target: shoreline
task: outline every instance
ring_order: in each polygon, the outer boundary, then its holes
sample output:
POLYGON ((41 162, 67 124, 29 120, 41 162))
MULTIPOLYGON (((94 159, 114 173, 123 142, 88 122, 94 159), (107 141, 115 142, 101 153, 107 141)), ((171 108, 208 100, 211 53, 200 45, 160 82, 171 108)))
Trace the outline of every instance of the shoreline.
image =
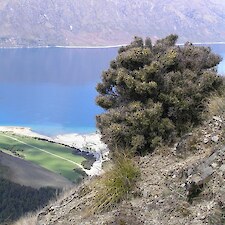
POLYGON ((55 46, 18 46, 12 47, 14 46, 10 47, 0 47, 0 49, 29 49, 36 48, 34 49, 49 48, 57 48, 74 49, 102 49, 113 48, 117 48, 128 45, 129 44, 119 44, 121 45, 116 45, 100 46, 59 46, 61 45, 55 46))
POLYGON ((103 173, 102 167, 102 163, 107 159, 108 152, 109 152, 106 145, 105 144, 101 142, 101 135, 98 133, 81 134, 75 133, 58 135, 53 137, 42 135, 33 131, 32 130, 32 129, 28 127, 10 126, 0 126, 0 132, 10 132, 16 135, 24 136, 34 138, 42 139, 46 141, 53 142, 59 144, 66 145, 70 147, 79 149, 80 151, 84 151, 89 153, 93 155, 96 160, 93 164, 90 170, 88 170, 84 169, 84 171, 88 174, 86 175, 92 176, 99 175, 103 173))
MULTIPOLYGON (((0 49, 32 49, 51 48, 57 48, 74 49, 103 49, 114 48, 118 48, 120 47, 129 45, 129 43, 125 44, 111 45, 106 45, 100 46, 102 45, 94 46, 75 46, 71 45, 65 46, 58 45, 54 46, 18 46, 0 47, 0 49)), ((213 44, 224 45, 225 43, 225 41, 220 41, 216 42, 190 42, 194 45, 215 45, 213 44)), ((178 43, 175 45, 181 46, 185 44, 186 43, 178 43)))

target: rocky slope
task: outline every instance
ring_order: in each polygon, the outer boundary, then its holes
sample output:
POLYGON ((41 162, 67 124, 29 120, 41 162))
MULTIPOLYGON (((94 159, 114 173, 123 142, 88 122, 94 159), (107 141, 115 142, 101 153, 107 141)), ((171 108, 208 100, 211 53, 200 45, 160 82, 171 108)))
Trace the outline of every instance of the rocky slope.
POLYGON ((134 35, 145 36, 150 36, 154 39, 165 36, 171 33, 177 33, 180 37, 180 43, 189 40, 193 42, 218 41, 224 41, 224 37, 225 15, 224 16, 225 5, 224 1, 216 0, 173 0, 144 0, 140 1, 134 0, 126 0, 122 1, 116 0, 76 0, 78 1, 68 0, 61 1, 53 0, 5 0, 0 2, 0 46, 28 46, 51 45, 112 45, 128 43, 132 39, 134 35))
POLYGON ((224 139, 225 118, 215 116, 200 127, 196 129, 191 133, 182 137, 174 147, 163 147, 157 150, 153 153, 144 157, 137 157, 136 161, 141 170, 141 178, 134 193, 134 197, 116 206, 112 211, 94 215, 90 215, 89 211, 91 202, 97 190, 92 188, 95 180, 85 182, 79 188, 75 188, 65 195, 57 202, 52 204, 41 211, 37 217, 37 221, 33 224, 44 225, 101 225, 119 225, 123 224, 136 225, 142 224, 151 225, 159 225, 164 224, 173 225, 177 224, 184 225, 213 225, 211 224, 221 225, 225 223, 225 155, 224 139))

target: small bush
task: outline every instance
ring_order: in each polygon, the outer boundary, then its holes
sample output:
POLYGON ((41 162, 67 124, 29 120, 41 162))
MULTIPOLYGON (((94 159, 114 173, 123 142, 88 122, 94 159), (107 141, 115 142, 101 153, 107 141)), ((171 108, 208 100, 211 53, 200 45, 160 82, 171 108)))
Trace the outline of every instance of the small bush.
POLYGON ((141 38, 137 38, 129 45, 120 49, 117 58, 110 63, 110 68, 102 73, 102 81, 96 87, 99 95, 96 99, 96 103, 101 107, 106 110, 103 114, 97 116, 97 125, 102 135, 102 139, 108 146, 111 151, 114 151, 114 146, 117 145, 122 149, 127 146, 132 150, 140 153, 153 150, 163 142, 169 144, 177 135, 181 136, 189 131, 191 127, 199 125, 202 121, 202 113, 205 109, 205 104, 208 97, 213 94, 220 93, 223 86, 223 78, 218 75, 215 67, 220 63, 221 57, 213 53, 210 48, 195 46, 188 42, 183 46, 176 46, 177 35, 170 35, 164 39, 158 40, 153 46, 149 38, 144 42, 141 38))
POLYGON ((117 154, 114 157, 114 165, 111 170, 105 173, 101 179, 100 177, 99 183, 101 187, 94 199, 92 207, 92 213, 100 212, 108 210, 114 206, 115 204, 120 202, 125 199, 129 198, 131 194, 132 190, 134 190, 136 183, 140 175, 140 171, 136 166, 133 160, 128 156, 124 154, 117 154))

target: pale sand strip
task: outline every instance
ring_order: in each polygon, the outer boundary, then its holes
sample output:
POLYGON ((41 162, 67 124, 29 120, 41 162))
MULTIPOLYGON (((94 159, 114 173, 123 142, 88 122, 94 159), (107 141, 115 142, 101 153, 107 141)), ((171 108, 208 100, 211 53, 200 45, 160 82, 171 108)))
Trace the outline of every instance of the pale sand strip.
MULTIPOLYGON (((22 49, 37 48, 57 48, 74 49, 101 49, 114 48, 118 48, 120 47, 129 45, 129 43, 126 44, 110 45, 103 46, 105 45, 95 46, 72 46, 74 45, 68 46, 59 46, 61 45, 53 46, 25 46, 5 47, 0 47, 0 49, 22 49)), ((217 44, 220 45, 224 45, 225 43, 225 41, 220 41, 216 42, 191 42, 192 44, 197 45, 213 45, 217 44)), ((186 43, 178 43, 175 45, 183 45, 186 43)))

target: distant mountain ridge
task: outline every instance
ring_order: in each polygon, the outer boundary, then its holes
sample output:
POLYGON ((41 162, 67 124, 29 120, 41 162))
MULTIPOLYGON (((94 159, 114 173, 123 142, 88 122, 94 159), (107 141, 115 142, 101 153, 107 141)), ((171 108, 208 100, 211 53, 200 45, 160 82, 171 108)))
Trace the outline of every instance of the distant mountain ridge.
POLYGON ((115 45, 129 43, 133 36, 149 36, 154 39, 160 38, 172 33, 178 34, 180 38, 178 42, 184 42, 188 40, 195 42, 218 41, 225 41, 225 2, 218 0, 145 0, 138 1, 136 0, 75 0, 65 0, 61 1, 57 0, 5 0, 0 2, 0 47, 28 46, 53 46, 58 45, 65 46, 78 46, 115 45))

